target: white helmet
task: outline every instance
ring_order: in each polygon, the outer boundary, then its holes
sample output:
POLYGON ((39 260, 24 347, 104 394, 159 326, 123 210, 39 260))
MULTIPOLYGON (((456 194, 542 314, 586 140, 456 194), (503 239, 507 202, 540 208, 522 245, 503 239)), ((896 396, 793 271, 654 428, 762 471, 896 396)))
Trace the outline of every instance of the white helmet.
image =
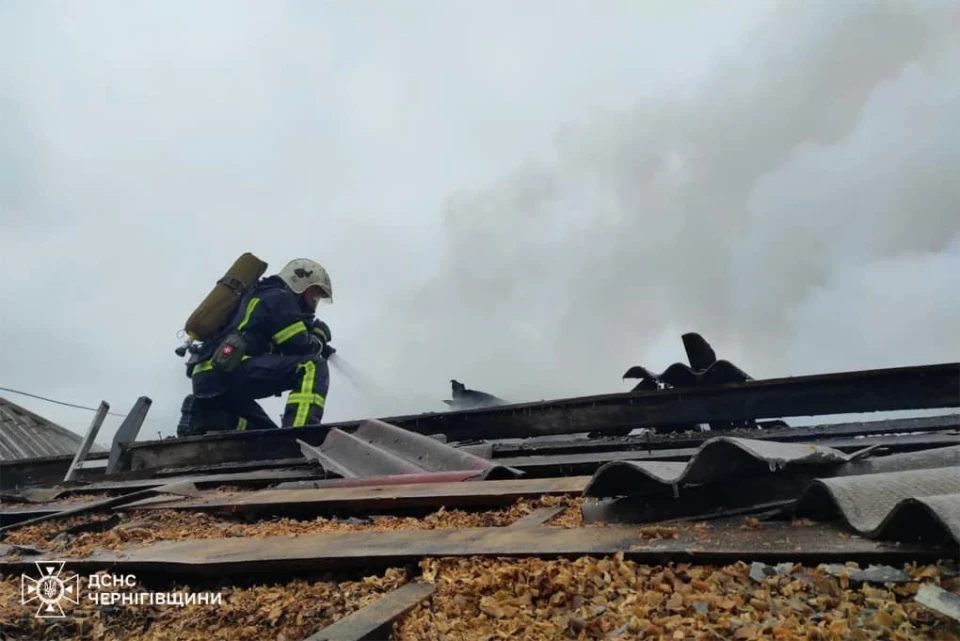
POLYGON ((330 278, 326 270, 318 263, 309 259, 300 258, 291 261, 278 273, 278 277, 296 294, 301 294, 312 286, 318 286, 322 292, 322 300, 332 304, 332 286, 330 278))

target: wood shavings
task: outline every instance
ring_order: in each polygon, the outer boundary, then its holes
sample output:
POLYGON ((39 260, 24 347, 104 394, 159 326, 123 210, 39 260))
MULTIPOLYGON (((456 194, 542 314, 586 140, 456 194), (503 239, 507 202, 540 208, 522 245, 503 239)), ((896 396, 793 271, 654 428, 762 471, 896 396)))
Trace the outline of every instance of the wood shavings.
POLYGON ((237 486, 219 486, 215 488, 215 493, 218 494, 230 495, 239 494, 243 492, 248 491, 248 488, 244 488, 237 486))
POLYGON ((478 512, 440 509, 422 518, 382 516, 370 521, 347 521, 320 517, 310 520, 281 519, 248 523, 235 522, 205 513, 174 510, 148 510, 125 513, 119 525, 105 532, 89 532, 71 536, 58 535, 64 530, 103 519, 103 515, 87 515, 41 523, 11 531, 6 542, 13 544, 32 545, 60 556, 83 558, 92 554, 98 549, 119 551, 127 546, 142 545, 159 541, 241 537, 296 536, 316 533, 373 530, 389 531, 508 526, 537 509, 545 507, 565 507, 564 511, 552 518, 547 526, 578 527, 582 525, 579 497, 559 496, 545 496, 535 499, 523 499, 504 509, 478 512))
POLYGON ((646 527, 640 528, 639 533, 641 537, 657 540, 670 539, 678 539, 679 535, 678 528, 674 527, 656 526, 648 526, 646 527))
MULTIPOLYGON (((445 639, 449 641, 519 638, 528 639, 738 639, 811 640, 822 641, 895 639, 899 641, 960 639, 960 627, 944 617, 921 611, 899 585, 891 589, 842 587, 839 580, 820 569, 795 565, 782 576, 769 577, 760 588, 748 578, 750 566, 743 562, 721 568, 680 564, 662 567, 638 565, 618 555, 606 558, 583 557, 573 560, 455 558, 422 560, 423 579, 436 584, 437 592, 394 625, 394 639, 445 639)), ((911 569, 916 574, 935 572, 929 566, 911 569)))
MULTIPOLYGON (((84 598, 76 605, 66 605, 63 619, 46 619, 35 617, 36 607, 20 604, 20 577, 0 577, 0 640, 37 641, 44 639, 80 638, 107 641, 133 640, 154 641, 259 641, 265 639, 300 641, 406 583, 406 571, 393 568, 382 575, 369 576, 360 581, 344 582, 295 580, 279 585, 258 585, 246 588, 226 588, 217 591, 222 594, 222 604, 100 606, 84 598)), ((81 577, 81 594, 87 594, 87 578, 81 577)), ((169 591, 192 591, 181 587, 169 591)))
POLYGON ((584 526, 583 518, 579 502, 575 504, 567 507, 559 514, 550 520, 549 525, 567 528, 575 528, 584 526))

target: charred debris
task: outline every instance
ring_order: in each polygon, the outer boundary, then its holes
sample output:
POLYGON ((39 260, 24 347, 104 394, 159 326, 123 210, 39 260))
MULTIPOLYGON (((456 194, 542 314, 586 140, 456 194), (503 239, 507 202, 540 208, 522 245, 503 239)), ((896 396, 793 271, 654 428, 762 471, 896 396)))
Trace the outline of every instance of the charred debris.
MULTIPOLYGON (((468 613, 493 634, 511 632, 532 638, 627 638, 646 633, 674 638, 728 624, 736 607, 759 609, 739 622, 740 638, 789 638, 797 621, 822 632, 803 632, 802 638, 845 638, 837 621, 862 607, 863 593, 846 589, 850 582, 875 586, 863 613, 866 638, 948 638, 959 631, 950 614, 960 586, 955 567, 960 529, 960 362, 758 380, 716 354, 707 341, 692 332, 682 337, 689 363, 673 363, 660 374, 637 364, 623 375, 635 384, 628 392, 517 404, 452 379, 448 411, 354 421, 289 430, 219 433, 157 441, 136 440, 151 400, 142 397, 119 429, 110 451, 0 461, 0 578, 14 577, 42 560, 57 559, 74 571, 141 572, 183 584, 217 581, 246 596, 244 581, 275 585, 273 594, 249 593, 267 603, 298 603, 285 595, 311 589, 331 601, 317 612, 263 606, 205 626, 232 626, 228 638, 245 639, 267 625, 285 625, 284 639, 452 637, 468 613), (513 589, 572 572, 596 572, 591 590, 612 590, 604 602, 647 603, 648 617, 636 620, 558 597, 542 603, 513 589), (365 576, 347 599, 320 575, 334 571, 365 576), (738 606, 738 590, 784 600, 775 612, 752 596, 738 606), (475 584, 482 593, 471 613, 472 597, 454 587, 475 584), (811 421, 809 417, 850 415, 847 420, 811 421), (650 577, 650 593, 634 577, 650 577), (899 411, 897 419, 874 414, 899 411)), ((118 618, 148 636, 150 623, 118 618)), ((575 590, 575 578, 540 591, 575 590)))

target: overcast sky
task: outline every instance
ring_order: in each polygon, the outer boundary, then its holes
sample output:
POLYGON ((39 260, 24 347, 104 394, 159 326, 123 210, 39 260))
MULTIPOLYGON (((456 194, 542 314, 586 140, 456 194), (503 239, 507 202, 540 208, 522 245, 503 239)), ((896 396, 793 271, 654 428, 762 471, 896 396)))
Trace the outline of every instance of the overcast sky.
MULTIPOLYGON (((628 390, 621 376, 634 363, 661 370, 683 357, 680 333, 699 330, 723 356, 759 377, 951 361, 960 358, 960 82, 960 6, 955 2, 652 2, 628 1, 180 2, 0 0, 0 385, 94 407, 103 398, 122 414, 143 394, 155 401, 141 437, 173 434, 188 381, 174 349, 185 318, 240 253, 251 250, 277 270, 291 257, 314 257, 332 273, 336 304, 321 308, 341 355, 363 376, 362 390, 334 370, 327 420, 443 409, 451 377, 513 401, 628 390)), ((0 393, 78 433, 84 431, 93 413, 0 393)), ((109 444, 120 418, 112 417, 97 440, 109 444)), ((265 406, 276 417, 283 401, 271 398, 265 406)))

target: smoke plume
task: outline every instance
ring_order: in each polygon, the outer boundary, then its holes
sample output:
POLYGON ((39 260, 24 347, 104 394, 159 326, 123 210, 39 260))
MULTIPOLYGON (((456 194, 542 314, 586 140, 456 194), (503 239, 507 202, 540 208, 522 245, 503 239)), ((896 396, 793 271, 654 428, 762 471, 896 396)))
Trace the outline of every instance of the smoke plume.
POLYGON ((699 330, 719 353, 758 377, 950 361, 960 356, 960 159, 959 10, 954 3, 855 2, 851 3, 784 3, 733 56, 717 61, 708 82, 697 91, 664 96, 558 134, 553 160, 525 165, 489 188, 448 201, 439 275, 414 291, 398 291, 368 328, 369 348, 358 347, 357 358, 381 371, 398 396, 386 411, 423 410, 419 394, 448 388, 450 378, 515 401, 629 389, 619 377, 631 365, 640 363, 659 371, 683 356, 680 333, 699 330))

